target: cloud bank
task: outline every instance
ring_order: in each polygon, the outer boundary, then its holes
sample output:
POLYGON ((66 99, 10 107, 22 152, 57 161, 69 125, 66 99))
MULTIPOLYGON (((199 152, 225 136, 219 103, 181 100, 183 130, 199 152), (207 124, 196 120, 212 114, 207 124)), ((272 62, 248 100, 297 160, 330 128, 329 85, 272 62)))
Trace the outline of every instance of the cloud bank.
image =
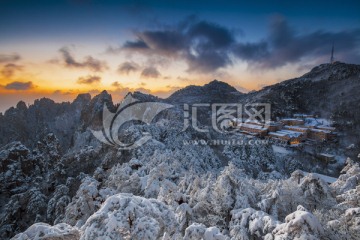
POLYGON ((108 67, 105 61, 101 61, 92 57, 93 56, 86 56, 84 60, 82 61, 77 61, 73 56, 69 48, 67 47, 63 47, 58 51, 61 53, 63 62, 66 67, 73 68, 84 68, 97 72, 101 72, 107 69, 108 69, 108 67))
POLYGON ((334 44, 337 56, 340 56, 342 61, 355 62, 360 62, 360 28, 346 31, 335 32, 331 32, 320 30, 304 34, 298 32, 288 24, 284 18, 280 17, 274 17, 271 23, 268 37, 264 40, 258 42, 238 43, 234 46, 234 52, 235 56, 250 63, 262 68, 271 69, 283 66, 289 63, 295 63, 310 57, 314 59, 319 58, 330 58, 331 45, 334 44))
POLYGON ((122 74, 126 74, 128 75, 129 73, 138 71, 140 68, 140 66, 134 62, 125 62, 121 64, 120 64, 117 70, 118 72, 118 73, 122 74))
POLYGON ((89 75, 85 77, 79 77, 77 81, 78 84, 84 84, 89 85, 93 84, 98 83, 101 81, 101 77, 94 75, 89 75))
POLYGON ((0 54, 0 63, 4 63, 13 62, 17 61, 21 59, 20 55, 16 53, 12 53, 14 54, 0 54))
POLYGON ((326 59, 329 57, 332 44, 334 43, 337 57, 339 55, 339 60, 356 63, 360 62, 360 28, 336 32, 332 32, 324 30, 320 30, 304 33, 297 31, 294 27, 290 26, 286 20, 279 16, 272 18, 267 35, 262 39, 258 41, 239 41, 236 31, 212 22, 206 21, 201 21, 194 18, 187 19, 173 26, 159 27, 157 29, 137 31, 134 34, 135 39, 126 41, 120 48, 113 48, 111 47, 107 50, 116 53, 125 51, 131 54, 140 54, 148 57, 155 56, 165 57, 169 59, 184 60, 187 64, 189 72, 197 72, 202 73, 213 72, 232 65, 235 59, 246 62, 251 67, 260 67, 264 69, 275 69, 293 63, 297 63, 307 58, 318 59, 326 59))
POLYGON ((161 76, 160 72, 154 67, 148 67, 144 69, 141 73, 141 77, 146 78, 157 78, 161 76))
POLYGON ((6 77, 4 78, 9 78, 13 76, 14 75, 16 71, 21 71, 23 68, 24 67, 13 63, 9 63, 7 64, 2 68, 1 72, 2 76, 6 77))
POLYGON ((34 86, 32 82, 31 81, 27 82, 20 82, 16 81, 11 83, 10 83, 4 86, 5 89, 12 90, 18 90, 16 91, 23 90, 28 90, 34 88, 34 86))

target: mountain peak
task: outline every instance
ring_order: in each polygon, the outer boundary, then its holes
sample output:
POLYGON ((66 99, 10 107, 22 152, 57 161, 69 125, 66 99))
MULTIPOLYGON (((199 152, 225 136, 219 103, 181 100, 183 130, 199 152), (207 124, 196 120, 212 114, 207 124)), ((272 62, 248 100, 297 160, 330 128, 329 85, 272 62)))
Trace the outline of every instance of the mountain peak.
POLYGON ((143 101, 157 101, 162 100, 158 97, 150 94, 148 94, 138 91, 134 91, 132 94, 132 96, 138 100, 143 101))
POLYGON ((106 96, 106 97, 111 95, 105 90, 104 90, 98 95, 101 96, 106 96))
POLYGON ((356 71, 360 71, 360 65, 344 63, 339 61, 331 64, 329 63, 319 65, 315 67, 309 72, 303 75, 301 78, 311 78, 313 81, 327 79, 331 78, 338 79, 342 79, 346 78, 351 75, 356 71))
POLYGON ((227 83, 220 81, 216 79, 202 86, 198 86, 192 85, 188 86, 173 93, 167 100, 171 102, 182 103, 197 103, 226 102, 233 101, 240 93, 233 87, 227 83))
POLYGON ((207 84, 215 84, 222 83, 227 84, 224 82, 220 81, 216 79, 213 80, 207 84))
POLYGON ((25 102, 23 101, 19 101, 16 106, 17 109, 20 110, 24 111, 27 110, 27 106, 25 102))
POLYGON ((81 93, 83 94, 78 94, 78 95, 74 101, 72 102, 75 104, 87 103, 91 101, 91 95, 88 93, 81 93))
POLYGON ((202 87, 209 89, 218 89, 223 91, 232 92, 237 92, 237 90, 233 87, 227 83, 216 79, 206 84, 202 87))

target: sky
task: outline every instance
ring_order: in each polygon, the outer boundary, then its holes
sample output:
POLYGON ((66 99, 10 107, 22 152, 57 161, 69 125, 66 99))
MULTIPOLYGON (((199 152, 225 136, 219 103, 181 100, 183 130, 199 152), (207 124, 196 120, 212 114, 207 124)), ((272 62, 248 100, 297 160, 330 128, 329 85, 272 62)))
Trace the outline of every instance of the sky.
POLYGON ((67 0, 21 0, 0 0, 0 113, 22 100, 31 105, 36 98, 47 97, 59 102, 71 101, 80 93, 90 92, 93 96, 105 90, 111 93, 115 102, 120 101, 128 92, 139 91, 165 97, 177 90, 189 85, 203 85, 215 79, 227 82, 242 92, 258 90, 265 86, 302 75, 317 65, 329 62, 332 45, 335 49, 335 60, 350 63, 360 64, 360 2, 351 0, 335 1, 298 1, 294 2, 281 0, 271 1, 217 1, 211 0, 153 1, 67 0))

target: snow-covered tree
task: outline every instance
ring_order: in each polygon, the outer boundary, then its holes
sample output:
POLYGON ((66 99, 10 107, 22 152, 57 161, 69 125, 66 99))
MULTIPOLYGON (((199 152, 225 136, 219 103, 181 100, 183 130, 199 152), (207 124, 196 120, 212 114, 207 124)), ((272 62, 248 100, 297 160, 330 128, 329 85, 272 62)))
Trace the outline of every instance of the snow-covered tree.
POLYGON ((171 235, 175 233, 176 225, 175 215, 166 205, 154 199, 148 199, 128 194, 122 193, 111 196, 107 199, 98 211, 88 218, 85 224, 81 229, 83 233, 80 240, 105 239, 158 239, 163 236, 165 232, 171 235))
POLYGON ((321 239, 324 234, 324 230, 317 218, 311 213, 303 207, 304 206, 299 205, 296 211, 288 215, 285 219, 285 223, 278 225, 272 232, 273 237, 267 236, 267 239, 280 239, 278 240, 287 239, 303 239, 314 240, 321 239))
POLYGON ((107 197, 114 193, 109 189, 100 189, 99 187, 100 183, 96 180, 90 177, 86 176, 82 180, 82 182, 75 196, 67 207, 65 213, 64 222, 69 224, 73 226, 81 227, 85 222, 94 212, 98 210, 107 197))
POLYGON ((273 217, 261 211, 257 211, 252 208, 246 208, 244 209, 238 209, 231 212, 232 216, 230 224, 229 223, 230 229, 230 235, 234 240, 238 240, 257 239, 255 238, 263 239, 267 234, 271 233, 280 222, 276 221, 273 217))
POLYGON ((80 234, 77 228, 75 228, 67 224, 63 223, 58 224, 54 226, 50 226, 49 224, 43 223, 36 223, 31 226, 25 231, 15 236, 12 240, 35 240, 39 239, 54 240, 77 240, 80 238, 80 234))
POLYGON ((188 227, 185 231, 185 235, 182 240, 195 240, 199 239, 206 240, 223 240, 230 239, 221 233, 221 231, 216 227, 211 227, 207 228, 202 224, 194 223, 188 227))

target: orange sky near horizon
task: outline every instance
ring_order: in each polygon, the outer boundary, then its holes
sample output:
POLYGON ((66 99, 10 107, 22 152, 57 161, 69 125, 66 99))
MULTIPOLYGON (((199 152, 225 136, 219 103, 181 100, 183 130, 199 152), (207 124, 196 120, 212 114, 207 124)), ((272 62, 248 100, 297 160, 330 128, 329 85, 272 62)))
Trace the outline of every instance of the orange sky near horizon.
MULTIPOLYGON (((15 106, 20 100, 25 101, 28 105, 33 103, 35 99, 46 97, 52 99, 57 102, 72 101, 79 93, 89 93, 93 96, 99 93, 103 90, 107 90, 112 95, 114 102, 119 102, 128 92, 139 91, 165 98, 178 89, 191 85, 203 85, 215 79, 226 82, 238 89, 241 93, 260 89, 264 86, 270 85, 297 76, 302 73, 294 66, 288 66, 272 71, 254 71, 248 68, 246 64, 240 62, 223 70, 208 74, 190 73, 186 71, 186 64, 179 62, 165 65, 157 68, 162 73, 158 76, 143 77, 140 72, 120 73, 117 70, 118 63, 126 61, 126 56, 116 56, 116 61, 113 56, 107 56, 100 53, 98 58, 107 62, 106 69, 99 71, 94 71, 84 68, 71 68, 67 67, 56 58, 46 60, 36 57, 35 61, 31 61, 30 57, 23 58, 15 63, 0 63, 0 112, 3 112, 11 106, 15 106), (10 68, 10 73, 6 72, 8 64, 13 64, 18 67, 10 68), (15 84, 20 84, 20 87, 15 84)), ((82 59, 85 57, 77 54, 76 58, 82 59)))
POLYGON ((17 55, 21 56, 17 60, 0 62, 0 112, 4 112, 8 108, 15 105, 21 100, 31 105, 35 99, 46 97, 58 102, 71 101, 80 93, 89 93, 93 96, 106 89, 112 96, 115 102, 119 102, 128 92, 139 91, 152 94, 161 97, 167 97, 176 90, 191 85, 203 85, 215 79, 226 82, 243 92, 260 89, 265 86, 300 75, 309 69, 299 70, 299 65, 286 65, 280 68, 263 70, 259 69, 254 70, 245 62, 234 60, 232 65, 207 73, 189 72, 187 63, 180 59, 165 59, 146 56, 139 54, 128 55, 127 53, 113 54, 105 54, 106 44, 93 43, 74 45, 63 45, 53 42, 49 45, 39 42, 29 42, 25 47, 21 42, 10 44, 0 44, 0 52, 4 58, 4 53, 11 57, 17 55), (137 70, 126 72, 118 72, 119 66, 125 62, 137 63, 137 70), (65 46, 77 66, 69 66, 60 51, 65 46), (153 66, 159 72, 146 75, 142 74, 148 66, 153 66), (90 55, 94 62, 87 63, 90 55), (93 68, 94 63, 98 67, 102 69, 93 68))
POLYGON ((303 1, 295 4, 277 4, 265 0, 260 3, 231 1, 228 3, 213 1, 37 1, 1 1, 0 6, 0 113, 13 106, 22 100, 31 105, 38 98, 47 97, 57 102, 72 101, 79 93, 89 93, 93 96, 105 89, 112 95, 114 102, 119 102, 128 92, 139 91, 165 98, 178 89, 191 85, 203 85, 215 79, 228 83, 241 92, 247 92, 302 75, 321 63, 329 63, 331 50, 335 47, 335 60, 352 63, 359 63, 360 59, 359 3, 354 0, 344 2, 308 3, 303 1))

